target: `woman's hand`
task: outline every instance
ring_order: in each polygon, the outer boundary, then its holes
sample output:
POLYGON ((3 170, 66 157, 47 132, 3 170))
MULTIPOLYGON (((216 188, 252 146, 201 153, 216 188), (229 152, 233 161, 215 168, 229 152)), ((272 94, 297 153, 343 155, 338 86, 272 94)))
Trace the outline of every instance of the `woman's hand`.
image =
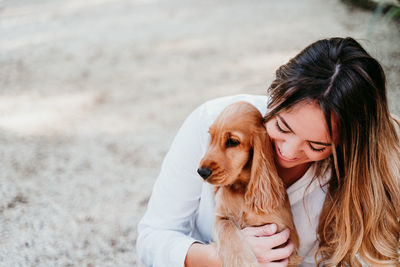
POLYGON ((261 267, 274 267, 287 266, 288 262, 288 258, 292 253, 294 249, 294 244, 290 241, 283 247, 275 248, 287 242, 291 231, 287 228, 280 232, 281 233, 276 233, 278 227, 274 224, 267 224, 267 225, 255 227, 247 227, 241 230, 241 234, 242 233, 247 243, 255 255, 261 267))
MULTIPOLYGON (((256 257, 261 267, 283 267, 288 265, 288 258, 292 253, 294 249, 293 243, 289 240, 288 244, 283 247, 274 248, 281 245, 288 241, 290 232, 288 228, 276 234, 277 227, 274 223, 257 227, 247 227, 241 230, 241 232, 256 257)), ((220 266, 221 264, 215 248, 215 244, 207 244, 193 243, 188 252, 185 261, 185 267, 196 266, 220 266)))

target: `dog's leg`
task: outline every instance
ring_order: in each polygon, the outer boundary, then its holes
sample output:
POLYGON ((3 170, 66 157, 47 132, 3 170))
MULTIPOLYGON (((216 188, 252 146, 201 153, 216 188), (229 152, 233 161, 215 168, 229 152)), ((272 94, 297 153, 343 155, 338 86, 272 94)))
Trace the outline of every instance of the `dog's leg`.
POLYGON ((238 228, 231 220, 218 216, 216 216, 214 228, 214 235, 216 242, 218 254, 222 262, 222 267, 254 267, 259 266, 256 258, 249 247, 246 245, 245 241, 238 228))

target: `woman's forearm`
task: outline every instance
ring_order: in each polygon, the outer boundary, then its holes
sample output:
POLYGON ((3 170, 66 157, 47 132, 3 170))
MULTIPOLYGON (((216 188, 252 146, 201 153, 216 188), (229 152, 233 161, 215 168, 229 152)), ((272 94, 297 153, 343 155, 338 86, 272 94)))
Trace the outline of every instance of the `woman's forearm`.
POLYGON ((185 260, 185 267, 220 267, 220 260, 217 253, 215 246, 213 244, 209 244, 193 243, 189 249, 185 260))

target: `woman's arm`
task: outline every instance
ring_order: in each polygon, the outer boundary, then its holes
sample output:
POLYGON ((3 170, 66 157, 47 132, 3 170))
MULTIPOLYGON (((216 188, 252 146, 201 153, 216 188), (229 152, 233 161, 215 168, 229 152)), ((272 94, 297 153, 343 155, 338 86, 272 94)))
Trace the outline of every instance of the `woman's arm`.
MULTIPOLYGON (((260 267, 283 267, 288 265, 288 258, 292 253, 294 249, 293 243, 287 242, 289 237, 290 231, 286 229, 279 233, 276 233, 277 228, 275 224, 266 225, 257 227, 250 227, 244 228, 241 232, 246 242, 249 246, 258 260, 260 267), (284 247, 275 248, 281 245, 287 243, 284 247)), ((193 243, 189 249, 185 261, 185 267, 217 267, 221 266, 220 258, 218 256, 215 244, 209 244, 193 243)))
POLYGON ((186 119, 175 138, 163 162, 159 175, 153 188, 153 191, 144 216, 139 223, 138 228, 137 251, 138 255, 145 266, 183 266, 187 251, 193 242, 197 241, 190 236, 197 209, 198 209, 203 183, 196 171, 203 151, 203 146, 207 145, 208 139, 203 140, 207 135, 208 127, 203 125, 202 111, 202 107, 197 109, 186 119))
POLYGON ((196 242, 191 245, 186 256, 185 263, 185 267, 217 267, 221 266, 220 260, 217 254, 217 252, 216 248, 214 244, 204 244, 198 243, 196 242))
MULTIPOLYGON (((142 262, 147 266, 179 266, 183 266, 187 255, 194 243, 203 241, 192 238, 190 234, 195 224, 196 215, 198 211, 203 186, 203 182, 197 173, 199 163, 207 148, 209 141, 208 128, 223 109, 231 103, 241 101, 248 101, 265 110, 266 97, 262 96, 240 95, 213 100, 202 105, 198 108, 186 119, 175 138, 163 162, 161 170, 156 182, 145 214, 138 225, 137 252, 142 262)), ((196 251, 193 255, 189 252, 188 258, 189 262, 192 256, 197 256, 196 251)), ((195 252, 198 245, 194 245, 195 252)))

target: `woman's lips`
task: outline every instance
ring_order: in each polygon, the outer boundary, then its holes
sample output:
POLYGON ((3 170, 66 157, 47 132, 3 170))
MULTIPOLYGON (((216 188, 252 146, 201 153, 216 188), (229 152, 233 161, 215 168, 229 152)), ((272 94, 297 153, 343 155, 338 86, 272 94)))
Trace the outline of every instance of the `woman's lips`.
POLYGON ((298 160, 298 158, 291 159, 287 158, 284 156, 282 154, 278 146, 275 144, 275 149, 276 147, 275 151, 276 149, 278 156, 282 159, 286 161, 291 162, 298 160))

